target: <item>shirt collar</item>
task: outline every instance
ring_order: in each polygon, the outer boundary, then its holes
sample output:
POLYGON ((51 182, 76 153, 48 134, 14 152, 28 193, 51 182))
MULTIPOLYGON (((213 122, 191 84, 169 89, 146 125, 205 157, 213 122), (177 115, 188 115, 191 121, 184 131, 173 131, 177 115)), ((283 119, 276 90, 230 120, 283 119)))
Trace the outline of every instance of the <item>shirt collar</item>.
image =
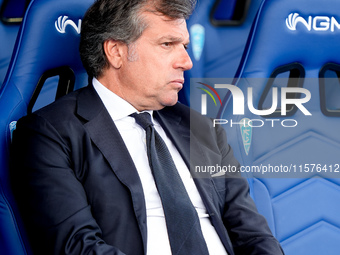
MULTIPOLYGON (((126 117, 135 112, 138 112, 138 110, 134 108, 131 104, 122 98, 117 95, 102 84, 95 78, 94 77, 92 83, 94 88, 98 94, 109 113, 113 121, 119 120, 126 117)), ((153 111, 144 111, 147 112, 152 116, 152 121, 153 119, 153 111)))

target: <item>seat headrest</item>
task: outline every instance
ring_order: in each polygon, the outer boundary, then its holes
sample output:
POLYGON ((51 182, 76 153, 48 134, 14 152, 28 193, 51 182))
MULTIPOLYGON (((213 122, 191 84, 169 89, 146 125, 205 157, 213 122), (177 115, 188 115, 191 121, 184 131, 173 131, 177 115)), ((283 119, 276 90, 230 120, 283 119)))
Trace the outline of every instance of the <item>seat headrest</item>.
POLYGON ((268 0, 262 2, 250 33, 246 49, 237 74, 238 77, 269 77, 272 72, 275 68, 295 62, 302 64, 306 71, 306 77, 318 77, 319 70, 327 63, 335 63, 339 62, 340 49, 339 45, 340 37, 340 2, 336 0, 330 0, 321 2, 317 0, 268 0))
POLYGON ((75 72, 85 72, 81 62, 79 54, 79 43, 82 17, 86 11, 93 2, 93 0, 83 0, 79 1, 65 0, 60 0, 56 1, 50 0, 32 0, 28 7, 20 28, 10 65, 4 84, 11 82, 14 83, 17 88, 23 96, 24 100, 30 99, 31 94, 43 73, 48 70, 54 69, 61 66, 68 66, 75 72))

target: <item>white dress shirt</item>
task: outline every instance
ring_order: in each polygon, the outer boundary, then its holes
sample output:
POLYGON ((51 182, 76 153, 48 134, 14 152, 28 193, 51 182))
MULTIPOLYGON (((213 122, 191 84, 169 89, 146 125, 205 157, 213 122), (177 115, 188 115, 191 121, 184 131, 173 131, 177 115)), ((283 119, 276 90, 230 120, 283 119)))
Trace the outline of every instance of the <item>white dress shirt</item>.
MULTIPOLYGON (((160 197, 158 193, 148 161, 146 145, 146 137, 145 130, 135 122, 135 118, 128 116, 137 111, 132 105, 115 94, 100 83, 97 79, 93 79, 93 85, 109 113, 122 137, 134 163, 138 172, 142 185, 145 199, 147 220, 147 255, 171 255, 170 245, 169 243, 165 219, 160 197)), ((200 221, 202 232, 205 238, 210 255, 228 255, 220 239, 211 223, 205 207, 194 182, 186 165, 176 148, 157 121, 152 118, 153 123, 156 130, 164 140, 174 160, 177 169, 192 202, 197 211, 200 221)), ((148 111, 152 115, 152 111, 148 111)))

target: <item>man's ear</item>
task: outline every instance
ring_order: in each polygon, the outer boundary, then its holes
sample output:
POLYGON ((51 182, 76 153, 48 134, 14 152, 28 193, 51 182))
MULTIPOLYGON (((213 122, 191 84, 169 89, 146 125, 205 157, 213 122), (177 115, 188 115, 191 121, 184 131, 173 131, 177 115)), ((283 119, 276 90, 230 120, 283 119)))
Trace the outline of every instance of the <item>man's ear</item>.
POLYGON ((123 43, 113 40, 109 40, 105 41, 103 46, 105 54, 109 63, 115 68, 118 69, 120 68, 122 64, 123 50, 123 43))

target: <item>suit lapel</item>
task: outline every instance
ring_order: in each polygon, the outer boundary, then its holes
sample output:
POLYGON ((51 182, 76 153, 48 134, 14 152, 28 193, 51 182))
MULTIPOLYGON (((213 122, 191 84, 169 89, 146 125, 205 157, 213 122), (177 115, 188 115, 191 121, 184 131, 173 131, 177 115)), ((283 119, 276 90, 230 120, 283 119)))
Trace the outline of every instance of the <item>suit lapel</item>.
POLYGON ((205 165, 208 160, 206 154, 203 153, 201 146, 197 139, 191 132, 189 123, 183 123, 182 118, 178 115, 174 115, 169 111, 164 114, 162 111, 155 113, 155 117, 160 123, 167 134, 173 142, 184 160, 191 173, 194 178, 195 183, 202 198, 207 207, 208 208, 212 208, 210 204, 213 198, 212 195, 212 188, 211 178, 209 173, 203 173, 198 176, 195 172, 195 166, 205 165))
POLYGON ((203 150, 201 145, 196 137, 192 133, 190 127, 190 122, 187 121, 186 117, 184 121, 179 114, 174 114, 170 111, 160 111, 155 113, 155 117, 160 123, 167 134, 175 145, 184 160, 190 171, 192 175, 195 179, 200 180, 198 185, 204 185, 205 189, 203 190, 210 190, 211 188, 210 182, 211 178, 209 173, 201 173, 198 175, 195 171, 195 166, 199 166, 204 165, 208 162, 207 154, 203 150))
POLYGON ((135 212, 143 238, 144 246, 144 250, 146 250, 146 243, 147 231, 145 221, 146 223, 146 212, 145 201, 141 182, 136 168, 126 147, 124 142, 119 133, 119 132, 102 102, 93 87, 90 84, 89 87, 84 89, 78 98, 78 103, 77 114, 87 121, 84 126, 94 143, 102 153, 110 165, 117 178, 129 189, 131 194, 135 212))

